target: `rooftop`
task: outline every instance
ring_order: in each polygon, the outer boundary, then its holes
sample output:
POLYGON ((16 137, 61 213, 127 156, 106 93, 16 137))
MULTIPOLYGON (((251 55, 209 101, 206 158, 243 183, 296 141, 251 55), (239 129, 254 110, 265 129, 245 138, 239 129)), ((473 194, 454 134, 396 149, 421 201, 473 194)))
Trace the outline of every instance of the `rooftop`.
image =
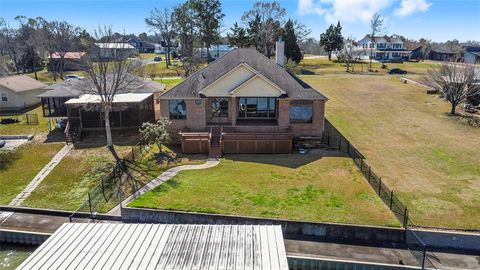
POLYGON ((185 80, 160 97, 165 99, 178 98, 200 98, 200 91, 230 71, 234 69, 244 62, 246 64, 275 84, 280 88, 286 92, 286 96, 290 98, 323 99, 328 99, 318 91, 314 89, 309 85, 290 73, 285 69, 253 48, 237 48, 230 51, 221 57, 211 63, 206 67, 194 73, 185 80))
MULTIPOLYGON (((85 54, 86 56, 86 52, 68 52, 64 54, 64 59, 81 59, 85 54)), ((56 53, 53 53, 51 58, 54 59, 58 59, 60 58, 60 54, 58 52, 54 52, 56 53)))
POLYGON ((42 88, 46 86, 48 86, 47 85, 30 77, 26 75, 11 75, 13 76, 1 77, 0 80, 0 86, 2 86, 14 92, 21 92, 33 90, 42 88))
POLYGON ((127 43, 96 43, 94 44, 100 48, 105 49, 135 49, 133 46, 127 43))
POLYGON ((17 269, 135 269, 263 269, 287 270, 288 266, 281 226, 267 225, 191 225, 137 224, 65 223, 55 233, 20 265, 17 269))
MULTIPOLYGON (((113 103, 137 103, 141 102, 152 95, 151 93, 123 93, 119 94, 116 94, 113 99, 113 103)), ((73 98, 65 102, 65 104, 75 105, 88 104, 100 103, 101 99, 100 95, 88 94, 83 94, 83 95, 77 98, 73 98)))

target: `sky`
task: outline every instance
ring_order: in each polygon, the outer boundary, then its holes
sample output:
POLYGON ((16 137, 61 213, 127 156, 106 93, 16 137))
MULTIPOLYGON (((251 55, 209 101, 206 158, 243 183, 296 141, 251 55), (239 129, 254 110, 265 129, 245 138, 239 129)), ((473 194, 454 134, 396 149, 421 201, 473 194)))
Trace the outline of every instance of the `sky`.
MULTIPOLYGON (((384 19, 384 34, 397 34, 414 39, 425 38, 440 42, 448 40, 457 39, 461 41, 474 40, 480 41, 480 0, 280 0, 280 5, 287 10, 287 16, 303 23, 312 31, 311 36, 318 39, 320 34, 332 23, 341 22, 344 36, 359 39, 369 32, 369 19, 377 11, 384 19)), ((50 20, 64 20, 90 31, 101 25, 111 25, 115 31, 138 34, 151 31, 146 26, 144 20, 154 7, 160 8, 171 7, 182 2, 177 0, 65 0, 0 0, 0 16, 6 19, 9 24, 15 25, 14 18, 18 15, 23 15, 29 17, 36 17, 40 16, 50 20)), ((223 33, 227 33, 233 22, 241 22, 241 17, 244 12, 252 7, 255 1, 251 0, 222 0, 222 9, 225 15, 223 26, 223 33)))

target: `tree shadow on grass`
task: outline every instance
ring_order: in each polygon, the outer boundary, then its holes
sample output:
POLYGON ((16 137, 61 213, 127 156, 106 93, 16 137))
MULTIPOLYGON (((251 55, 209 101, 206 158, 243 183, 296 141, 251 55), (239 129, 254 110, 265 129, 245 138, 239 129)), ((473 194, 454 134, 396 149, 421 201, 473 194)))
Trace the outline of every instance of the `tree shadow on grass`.
POLYGON ((14 165, 14 164, 17 160, 21 158, 21 154, 17 151, 13 150, 3 150, 1 151, 0 152, 0 171, 5 170, 7 170, 10 166, 14 165))
POLYGON ((344 153, 336 150, 320 149, 309 149, 306 154, 299 154, 298 152, 294 152, 290 154, 245 154, 225 155, 224 157, 233 161, 249 162, 266 164, 280 166, 295 169, 306 165, 326 157, 343 157, 350 158, 344 153))

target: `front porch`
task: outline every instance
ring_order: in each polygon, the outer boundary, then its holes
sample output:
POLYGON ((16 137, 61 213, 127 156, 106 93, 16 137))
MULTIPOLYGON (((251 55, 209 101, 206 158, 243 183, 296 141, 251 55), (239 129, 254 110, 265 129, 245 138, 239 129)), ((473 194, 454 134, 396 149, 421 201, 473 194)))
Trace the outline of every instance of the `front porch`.
POLYGON ((280 128, 274 125, 270 126, 241 126, 231 127, 218 126, 210 127, 202 131, 196 131, 185 129, 180 132, 181 144, 183 153, 208 153, 210 158, 217 158, 221 157, 223 153, 228 154, 270 154, 291 153, 293 134, 289 128, 280 128))

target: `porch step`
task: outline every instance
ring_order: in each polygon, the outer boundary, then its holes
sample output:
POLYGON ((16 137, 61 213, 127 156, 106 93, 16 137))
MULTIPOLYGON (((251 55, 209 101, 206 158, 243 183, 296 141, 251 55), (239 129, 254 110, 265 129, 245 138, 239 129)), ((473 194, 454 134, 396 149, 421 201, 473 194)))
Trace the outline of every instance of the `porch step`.
POLYGON ((221 142, 220 144, 221 136, 221 127, 213 127, 212 130, 210 145, 210 148, 208 156, 210 158, 220 158, 222 153, 221 152, 221 142))

